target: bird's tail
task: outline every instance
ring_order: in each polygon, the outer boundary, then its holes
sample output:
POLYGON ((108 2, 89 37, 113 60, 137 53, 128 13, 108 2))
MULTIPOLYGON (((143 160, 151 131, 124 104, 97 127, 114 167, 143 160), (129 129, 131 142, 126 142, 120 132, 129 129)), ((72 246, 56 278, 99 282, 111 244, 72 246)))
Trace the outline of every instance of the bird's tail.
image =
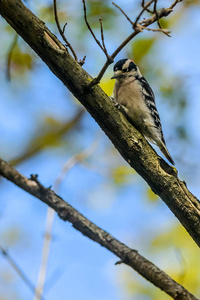
POLYGON ((162 141, 158 141, 160 142, 157 142, 157 146, 159 147, 161 151, 171 164, 173 165, 175 164, 165 144, 165 143, 162 142, 162 141))

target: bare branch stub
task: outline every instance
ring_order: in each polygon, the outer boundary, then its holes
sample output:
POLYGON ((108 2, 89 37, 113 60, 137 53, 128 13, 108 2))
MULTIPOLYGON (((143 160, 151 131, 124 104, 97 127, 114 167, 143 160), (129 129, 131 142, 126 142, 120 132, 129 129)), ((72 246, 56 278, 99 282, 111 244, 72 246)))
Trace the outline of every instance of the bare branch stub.
POLYGON ((77 56, 73 48, 69 42, 68 41, 64 34, 65 28, 67 24, 66 22, 64 26, 62 30, 60 24, 58 17, 57 10, 57 5, 56 0, 53 0, 54 14, 55 19, 58 30, 65 43, 66 43, 66 47, 68 47, 72 53, 74 57, 74 58, 77 62, 78 60, 77 56))
POLYGON ((82 60, 81 58, 78 62, 80 66, 83 66, 85 62, 86 56, 84 56, 82 60))
POLYGON ((63 27, 63 31, 62 29, 63 34, 64 34, 66 26, 67 26, 67 23, 65 23, 63 27))

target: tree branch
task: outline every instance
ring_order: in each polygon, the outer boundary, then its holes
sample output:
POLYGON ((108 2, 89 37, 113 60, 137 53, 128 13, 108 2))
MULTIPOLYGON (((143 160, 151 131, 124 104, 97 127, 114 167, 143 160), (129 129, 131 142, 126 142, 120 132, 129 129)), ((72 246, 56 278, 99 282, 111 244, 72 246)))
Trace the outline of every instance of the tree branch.
MULTIPOLYGON (((88 83, 91 82, 91 76, 82 68, 73 59, 65 50, 65 48, 44 24, 44 23, 31 13, 25 5, 19 0, 0 0, 0 13, 7 21, 22 37, 42 59, 46 63, 50 69, 85 107, 110 139, 115 147, 130 166, 134 168, 139 175, 146 181, 154 192, 160 196, 179 220, 197 244, 200 247, 200 204, 197 198, 189 191, 184 183, 178 177, 175 169, 171 167, 161 158, 156 153, 141 134, 132 126, 118 109, 114 107, 110 99, 98 85, 88 91, 88 83)), ((160 16, 169 12, 164 9, 157 12, 160 16)), ((157 17, 153 15, 151 20, 157 17)), ((149 18, 147 22, 151 22, 149 18)))
POLYGON ((32 176, 30 180, 21 174, 10 165, 4 161, 0 159, 0 175, 1 175, 43 202, 55 210, 60 218, 65 221, 72 223, 73 227, 89 238, 107 249, 120 258, 120 262, 128 265, 149 281, 169 295, 174 299, 197 300, 195 296, 190 293, 182 286, 176 282, 169 276, 148 260, 139 254, 137 251, 130 248, 116 239, 111 235, 94 224, 52 191, 48 188, 45 188, 38 180, 36 176, 32 176))

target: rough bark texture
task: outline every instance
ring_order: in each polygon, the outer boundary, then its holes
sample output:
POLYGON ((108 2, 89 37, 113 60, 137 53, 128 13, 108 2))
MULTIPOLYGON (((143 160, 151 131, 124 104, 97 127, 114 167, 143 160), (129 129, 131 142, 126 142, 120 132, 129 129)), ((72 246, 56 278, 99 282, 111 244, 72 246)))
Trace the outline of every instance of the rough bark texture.
POLYGON ((5 19, 42 59, 47 64, 50 69, 85 107, 107 135, 122 156, 146 181, 155 193, 158 194, 176 216, 198 245, 200 246, 200 204, 197 198, 190 193, 184 183, 178 179, 175 169, 169 166, 165 161, 161 159, 143 137, 125 118, 113 105, 108 97, 99 86, 95 86, 91 89, 86 88, 91 79, 90 75, 74 61, 74 60, 67 52, 62 44, 58 40, 49 30, 42 21, 37 18, 20 0, 0 0, 0 13, 5 19))
POLYGON ((31 180, 21 174, 10 165, 4 161, 0 159, 0 175, 6 178, 14 183, 18 186, 34 196, 38 198, 51 207, 56 211, 61 219, 71 222, 76 229, 89 238, 106 248, 120 258, 122 263, 124 263, 128 265, 138 272, 142 276, 176 300, 198 300, 195 296, 189 293, 184 287, 180 285, 164 272, 152 263, 142 256, 135 250, 131 249, 97 226, 86 218, 51 190, 44 187, 38 182, 37 177, 33 176, 31 180))

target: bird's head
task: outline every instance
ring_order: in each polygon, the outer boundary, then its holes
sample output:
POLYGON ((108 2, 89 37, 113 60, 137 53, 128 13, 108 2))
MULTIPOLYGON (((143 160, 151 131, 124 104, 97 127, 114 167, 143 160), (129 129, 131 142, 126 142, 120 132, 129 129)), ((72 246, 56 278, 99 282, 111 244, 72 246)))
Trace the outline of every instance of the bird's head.
POLYGON ((121 80, 125 79, 129 77, 141 75, 139 70, 137 66, 133 61, 134 60, 128 59, 121 59, 115 64, 113 69, 114 73, 114 74, 111 79, 121 80))

